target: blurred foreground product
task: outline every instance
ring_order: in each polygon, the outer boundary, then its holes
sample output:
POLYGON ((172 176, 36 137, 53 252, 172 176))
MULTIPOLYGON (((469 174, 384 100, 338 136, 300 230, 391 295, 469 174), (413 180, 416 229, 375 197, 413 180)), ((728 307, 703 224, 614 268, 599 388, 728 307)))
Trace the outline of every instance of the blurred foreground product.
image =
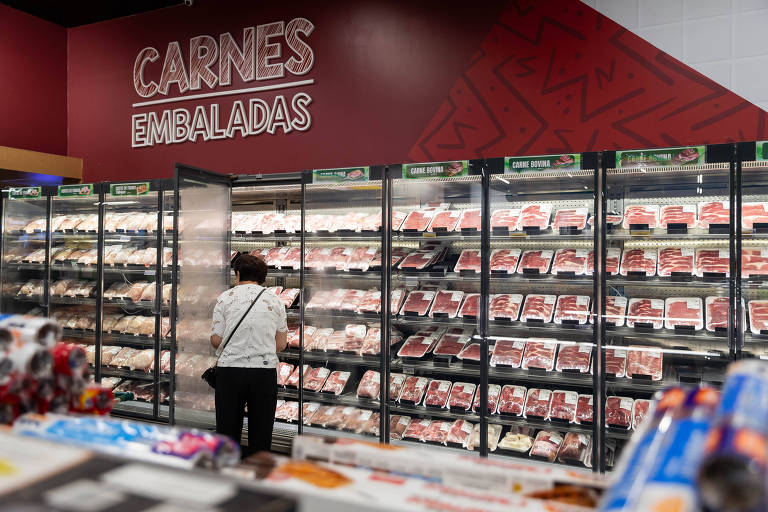
POLYGON ((699 473, 700 496, 705 510, 728 512, 754 512, 768 510, 768 501, 766 497, 766 458, 768 454, 768 363, 760 360, 744 360, 732 364, 727 371, 722 400, 714 416, 713 428, 706 441, 705 458, 699 473))
POLYGON ((203 431, 180 429, 134 421, 90 416, 67 416, 55 414, 25 414, 16 420, 12 429, 17 434, 75 445, 111 455, 183 468, 202 467, 222 467, 234 464, 239 461, 239 447, 227 437, 203 431))

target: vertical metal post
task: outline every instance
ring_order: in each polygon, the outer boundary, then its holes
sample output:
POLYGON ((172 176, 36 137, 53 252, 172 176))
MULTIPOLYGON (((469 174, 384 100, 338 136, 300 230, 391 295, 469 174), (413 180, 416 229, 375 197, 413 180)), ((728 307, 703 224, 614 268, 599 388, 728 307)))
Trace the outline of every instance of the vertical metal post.
POLYGON ((96 382, 100 384, 101 376, 101 355, 103 343, 103 317, 104 263, 103 259, 104 255, 105 237, 104 233, 105 213, 105 199, 106 195, 104 191, 108 184, 103 184, 98 189, 98 217, 97 240, 97 273, 96 296, 96 312, 95 353, 94 360, 96 382))
POLYGON ((299 286, 300 290, 299 299, 299 304, 300 308, 299 313, 299 383, 298 392, 299 408, 299 418, 297 430, 299 435, 303 433, 303 375, 304 351, 305 299, 306 294, 305 283, 305 234, 306 200, 306 183, 309 171, 305 171, 302 175, 301 184, 300 241, 300 270, 299 277, 300 281, 299 286))
POLYGON ((606 174, 607 168, 606 155, 599 151, 594 171, 594 204, 595 218, 593 239, 595 260, 594 264, 593 297, 594 314, 593 337, 593 439, 592 468, 594 472, 605 472, 605 424, 604 420, 605 382, 605 353, 604 349, 605 331, 604 312, 606 288, 606 224, 605 220, 606 208, 606 174))
POLYGON ((46 317, 51 317, 50 304, 50 286, 52 274, 50 260, 52 245, 52 199, 51 194, 47 194, 46 199, 46 225, 45 238, 45 273, 46 277, 43 288, 42 307, 44 308, 46 317))
POLYGON ((480 456, 488 457, 488 421, 489 351, 489 320, 490 252, 490 171, 484 159, 481 164, 481 281, 481 292, 479 308, 478 327, 480 339, 480 367, 481 371, 480 402, 480 456))
POLYGON ((176 327, 178 319, 178 282, 179 274, 178 270, 179 258, 179 232, 178 228, 179 224, 180 204, 180 179, 178 165, 175 170, 173 213, 173 251, 171 275, 172 282, 171 293, 171 298, 169 310, 169 318, 171 327, 169 389, 169 422, 171 425, 175 424, 175 366, 177 350, 177 329, 176 327))
POLYGON ((731 321, 729 325, 729 350, 731 359, 742 357, 742 351, 744 340, 743 312, 741 279, 742 275, 742 263, 741 259, 742 251, 742 166, 737 144, 733 144, 730 165, 730 236, 729 240, 730 262, 730 278, 729 282, 731 321))
POLYGON ((164 195, 163 186, 159 185, 157 205, 158 209, 157 220, 156 253, 157 251, 155 275, 155 299, 153 307, 155 316, 155 333, 154 356, 153 385, 154 400, 153 401, 153 415, 156 420, 159 416, 160 396, 160 360, 161 346, 163 339, 161 335, 162 329, 162 287, 163 265, 164 250, 163 249, 163 227, 164 195))
POLYGON ((391 357, 390 347, 391 339, 391 261, 392 239, 391 221, 392 217, 392 179, 389 166, 385 166, 382 175, 382 212, 381 235, 381 270, 380 297, 381 301, 380 322, 381 327, 380 338, 381 342, 380 387, 380 423, 379 430, 380 442, 389 444, 390 440, 389 426, 390 396, 389 382, 391 357))

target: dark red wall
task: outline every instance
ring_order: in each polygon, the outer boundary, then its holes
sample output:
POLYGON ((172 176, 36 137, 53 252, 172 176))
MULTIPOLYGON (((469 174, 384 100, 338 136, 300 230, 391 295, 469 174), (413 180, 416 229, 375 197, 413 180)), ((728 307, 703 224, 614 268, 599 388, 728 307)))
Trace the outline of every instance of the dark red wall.
POLYGON ((66 85, 67 63, 67 34, 66 29, 0 4, 0 146, 6 146, 65 155, 67 148, 67 104, 66 85))

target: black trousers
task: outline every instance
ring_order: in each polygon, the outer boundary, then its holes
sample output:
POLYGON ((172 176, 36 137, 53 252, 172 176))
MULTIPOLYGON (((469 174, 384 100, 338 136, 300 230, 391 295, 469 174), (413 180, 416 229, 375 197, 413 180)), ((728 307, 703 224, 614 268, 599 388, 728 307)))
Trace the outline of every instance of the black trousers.
POLYGON ((277 380, 276 369, 225 367, 217 367, 216 372, 215 403, 216 413, 216 431, 233 439, 239 445, 241 440, 245 407, 248 406, 248 447, 242 455, 246 456, 261 451, 270 451, 277 397, 277 380))

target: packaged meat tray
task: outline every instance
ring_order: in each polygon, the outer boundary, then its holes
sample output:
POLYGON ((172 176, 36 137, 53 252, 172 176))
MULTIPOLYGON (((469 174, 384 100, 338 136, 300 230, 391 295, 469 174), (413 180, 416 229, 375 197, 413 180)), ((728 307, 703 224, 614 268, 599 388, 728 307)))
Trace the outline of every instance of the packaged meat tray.
POLYGON ((561 446, 563 442, 563 436, 558 432, 542 430, 537 435, 530 451, 530 456, 534 458, 545 460, 549 462, 554 462, 561 446))
MULTIPOLYGON (((496 424, 488 424, 487 429, 487 436, 488 448, 490 452, 496 451, 499 441, 501 435, 502 427, 496 424)), ((467 449, 472 450, 479 448, 481 435, 480 428, 480 424, 475 424, 471 435, 467 443, 467 449)))
POLYGON ((588 447, 590 443, 590 435, 573 432, 567 432, 558 453, 557 460, 563 463, 583 463, 587 455, 588 447))
POLYGON ((651 229, 658 227, 660 209, 658 205, 631 205, 626 207, 622 224, 622 227, 627 230, 634 229, 642 229, 646 228, 651 229))
POLYGON ((394 400, 399 399, 401 392, 405 385, 406 377, 404 374, 396 373, 391 373, 389 380, 389 390, 390 398, 394 400))
POLYGON ((302 421, 304 425, 311 425, 312 418, 321 406, 321 404, 317 402, 305 402, 302 407, 302 421))
POLYGON ((290 422, 298 421, 299 411, 299 406, 298 402, 289 401, 279 404, 275 412, 275 420, 282 420, 290 422))
POLYGON ((578 230, 582 230, 586 228, 589 212, 587 208, 574 208, 572 209, 560 209, 556 211, 552 224, 552 228, 556 230, 562 228, 572 228, 578 230))
POLYGON ((501 338, 496 340, 490 360, 490 365, 494 367, 498 366, 502 366, 515 368, 519 368, 522 362, 523 353, 526 345, 526 341, 522 339, 513 339, 501 338))
POLYGON ((442 335, 433 352, 434 356, 447 357, 455 357, 460 353, 471 337, 463 334, 451 334, 447 333, 442 335))
POLYGON ((698 277, 710 276, 711 277, 729 277, 730 273, 730 251, 726 248, 722 249, 712 248, 700 248, 696 250, 695 272, 698 277))
POLYGON ((379 372, 372 370, 367 370, 361 379, 357 389, 357 396, 361 398, 366 398, 376 400, 378 400, 380 395, 380 376, 379 372))
POLYGON ((433 218, 440 211, 428 209, 430 210, 420 210, 412 211, 405 219, 400 228, 400 230, 407 232, 423 232, 428 228, 433 218))
POLYGON ((693 248, 669 247, 658 249, 658 275, 662 277, 677 276, 689 276, 694 275, 695 271, 694 259, 695 253, 693 248))
POLYGON ((446 380, 432 380, 428 386, 424 400, 424 405, 428 407, 445 408, 451 391, 451 382, 446 380))
POLYGON ((361 246, 363 247, 355 247, 348 259, 346 266, 343 270, 350 271, 360 271, 364 272, 368 270, 373 259, 376 253, 376 247, 361 246))
POLYGON ((710 332, 722 331, 727 330, 728 326, 729 302, 729 297, 719 297, 711 296, 706 298, 705 302, 706 314, 706 330, 710 332))
POLYGON ((400 316, 426 316, 436 294, 435 291, 417 290, 411 292, 406 299, 400 311, 400 316))
POLYGON ((476 389, 476 385, 472 383, 460 382, 453 383, 448 400, 448 405, 449 409, 458 410, 463 410, 468 411, 471 407, 476 389))
POLYGON ((489 313, 489 318, 492 320, 502 319, 512 321, 516 321, 518 318, 523 299, 523 295, 519 294, 495 294, 490 296, 489 313))
POLYGON ((360 299, 357 312, 362 313, 379 313, 381 309, 381 292, 378 290, 367 290, 360 299))
POLYGON ((583 325, 587 323, 590 313, 590 303, 591 299, 589 296, 573 295, 560 295, 557 300, 554 316, 554 324, 564 324, 583 325))
POLYGON ((556 300, 556 295, 547 295, 530 294, 526 298, 519 320, 525 322, 530 321, 548 323, 552 321, 556 300))
POLYGON ((390 418, 390 439, 398 440, 402 439, 409 426, 412 421, 411 417, 407 416, 393 415, 390 418))
POLYGON ((650 277, 656 275, 657 259, 657 250, 649 249, 632 249, 624 251, 620 269, 621 276, 634 275, 643 275, 650 277))
POLYGON ((630 429, 632 421, 633 398, 614 396, 610 396, 606 398, 606 426, 616 427, 630 429))
POLYGON ((317 329, 313 337, 310 341, 305 340, 305 350, 316 351, 324 351, 327 344, 328 338, 334 334, 334 330, 331 328, 324 328, 322 329, 317 329))
POLYGON ((763 276, 768 275, 768 249, 742 249, 742 277, 747 278, 754 276, 763 276))
POLYGON ((578 398, 578 393, 574 391, 562 390, 556 390, 552 392, 551 403, 549 414, 550 420, 557 421, 563 421, 571 423, 575 422, 576 413, 578 398))
POLYGON ((305 378, 303 388, 309 391, 319 392, 322 388, 326 380, 331 373, 329 369, 324 367, 319 367, 313 369, 305 378))
POLYGON ((481 357, 480 343, 474 342, 469 344, 458 354, 458 358, 464 362, 479 362, 481 357))
POLYGON ((358 413, 349 417, 341 426, 342 430, 358 433, 363 433, 368 423, 371 419, 373 415, 373 411, 369 410, 358 410, 358 413))
POLYGON ((478 317, 479 312, 479 308, 480 294, 475 293, 471 293, 465 295, 464 301, 460 309, 458 317, 467 318, 473 319, 478 317))
POLYGON ((517 273, 520 274, 546 274, 549 270, 554 253, 552 250, 526 250, 522 255, 518 264, 517 273))
POLYGON ((637 378, 650 377, 651 380, 657 381, 662 379, 663 367, 663 354, 659 348, 646 346, 632 345, 627 348, 627 361, 626 376, 633 378, 637 378))
POLYGON ((410 376, 406 378, 401 394, 400 394, 398 401, 408 403, 415 405, 419 405, 423 398, 429 382, 429 379, 424 377, 410 376))
POLYGON ((279 298, 280 300, 286 308, 291 308, 300 294, 300 290, 297 288, 289 288, 284 290, 280 293, 279 298))
POLYGON ((490 220, 490 225, 492 230, 505 230, 511 232, 516 230, 521 211, 520 209, 499 209, 492 212, 490 220))
POLYGON ((628 302, 626 297, 620 296, 606 296, 605 305, 605 313, 604 313, 606 325, 618 327, 624 326, 628 302))
POLYGON ((454 272, 472 272, 479 273, 481 270, 481 264, 480 251, 476 249, 464 249, 462 252, 454 268, 454 272))
MULTIPOLYGON (((501 390, 501 386, 494 384, 488 384, 488 414, 495 414, 497 410, 501 390)), ((480 390, 478 389, 475 394, 473 402, 472 409, 475 412, 479 411, 481 396, 480 390)))
POLYGON ((750 332, 757 335, 764 334, 768 334, 768 300, 750 300, 748 303, 748 308, 750 328, 750 332))
POLYGON ((703 304, 701 298, 695 297, 684 298, 678 297, 673 297, 665 299, 665 318, 664 323, 666 329, 690 329, 698 331, 704 328, 703 304))
POLYGON ((412 335, 407 339, 398 352, 398 357, 415 358, 422 358, 430 351, 436 342, 437 338, 433 336, 422 336, 412 335))
POLYGON ((546 230, 549 226, 549 222, 552 210, 552 205, 547 203, 540 204, 527 204, 523 206, 518 220, 517 229, 520 230, 546 230))
POLYGON ((621 378, 626 376, 627 352, 626 348, 606 348, 605 361, 605 370, 606 374, 615 376, 617 378, 621 378))
POLYGON ((324 269, 330 266, 330 262, 331 248, 316 248, 318 247, 309 249, 304 262, 307 269, 324 269))
POLYGON ((691 204, 689 205, 665 205, 661 207, 660 212, 659 226, 664 229, 679 228, 691 228, 696 227, 697 223, 696 216, 696 205, 691 204))
POLYGON ((627 326, 631 328, 636 325, 656 329, 662 329, 664 322, 663 318, 664 314, 664 299, 631 298, 628 304, 628 312, 626 318, 627 326))
MULTIPOLYGON (((615 275, 619 273, 619 265, 622 252, 620 248, 610 247, 606 249, 606 271, 607 275, 615 275)), ((594 251, 590 250, 588 253, 587 261, 585 267, 585 275, 590 276, 594 275, 595 260, 594 259, 594 251)))
POLYGON ((432 420, 428 419, 422 419, 420 420, 412 420, 408 425, 404 432, 403 431, 402 439, 412 440, 416 440, 421 441, 426 431, 429 427, 432 420))
POLYGON ((445 444, 446 442, 449 431, 453 422, 452 421, 438 420, 433 420, 425 431, 422 437, 423 442, 438 444, 445 444))
POLYGON ((406 289, 398 288, 392 291, 390 301, 390 311, 394 314, 395 312, 399 312, 405 300, 407 294, 406 289))
POLYGON ((410 253, 399 263, 398 268, 402 270, 412 270, 410 271, 422 270, 431 265, 440 253, 440 251, 431 249, 427 250, 417 250, 410 253))
POLYGON ((728 228, 730 221, 730 201, 719 202, 700 202, 698 205, 698 221, 700 227, 707 229, 713 224, 722 226, 728 228))
POLYGON ((523 413, 526 395, 526 388, 522 386, 510 385, 505 385, 502 389, 500 395, 498 407, 498 414, 507 415, 521 416, 523 413))
POLYGON ((463 419, 460 419, 453 422, 450 427, 446 440, 446 444, 450 446, 466 447, 474 426, 473 424, 463 419))
POLYGON ((646 416, 650 405, 650 401, 643 399, 636 399, 634 402, 632 412, 632 428, 636 430, 642 423, 646 416))
POLYGON ((490 259, 490 270, 492 274, 514 274, 517 268, 521 253, 520 248, 514 248, 510 249, 494 249, 491 254, 490 259))
POLYGON ((528 369, 532 368, 541 369, 548 371, 552 371, 555 364, 555 356, 557 348, 557 341, 545 339, 531 338, 527 341, 523 359, 521 365, 523 369, 528 369))
POLYGON ((743 229, 753 229, 755 224, 762 225, 757 227, 765 228, 768 227, 768 203, 762 202, 747 202, 742 204, 742 225, 743 229))
POLYGON ((339 396, 344 390, 348 381, 350 376, 350 372, 333 371, 329 376, 322 388, 322 392, 332 393, 339 396))
POLYGON ((590 364, 591 360, 592 346, 590 343, 586 343, 570 344, 562 343, 559 348, 556 366, 556 371, 564 372, 589 373, 591 368, 590 364))
POLYGON ((294 370, 294 365, 280 361, 277 373, 277 382, 279 386, 286 386, 289 378, 294 370))
POLYGON ((551 272, 556 275, 565 274, 571 274, 575 276, 580 276, 585 275, 589 252, 587 249, 558 249, 555 254, 553 259, 551 272))
POLYGON ((443 318, 455 318, 464 296, 464 291, 444 290, 440 290, 436 294, 429 313, 430 318, 442 317, 443 318))
POLYGON ((498 444, 498 448, 504 450, 523 454, 528 452, 531 448, 533 444, 533 429, 526 427, 511 427, 504 437, 498 444))
POLYGON ((593 424, 593 396, 590 394, 579 394, 576 407, 575 422, 578 424, 593 424))
POLYGON ((449 232, 454 231, 462 213, 460 210, 443 210, 435 214, 428 228, 428 232, 449 232))
POLYGON ((535 388, 529 389, 526 397, 524 410, 523 414, 525 418, 531 417, 540 418, 545 420, 549 418, 549 413, 552 401, 552 393, 550 390, 535 388))

